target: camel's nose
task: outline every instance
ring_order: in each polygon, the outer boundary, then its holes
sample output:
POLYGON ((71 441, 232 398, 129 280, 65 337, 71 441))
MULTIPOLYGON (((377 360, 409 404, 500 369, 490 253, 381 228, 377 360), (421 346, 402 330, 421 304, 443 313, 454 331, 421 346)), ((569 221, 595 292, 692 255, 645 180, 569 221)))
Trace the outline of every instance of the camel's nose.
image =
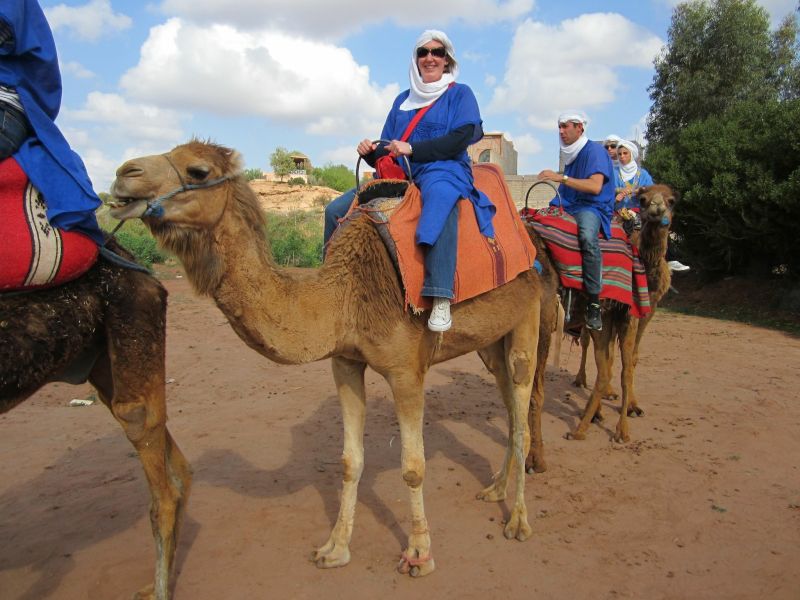
POLYGON ((116 174, 117 177, 137 177, 142 175, 144 171, 134 160, 128 160, 117 169, 116 174))

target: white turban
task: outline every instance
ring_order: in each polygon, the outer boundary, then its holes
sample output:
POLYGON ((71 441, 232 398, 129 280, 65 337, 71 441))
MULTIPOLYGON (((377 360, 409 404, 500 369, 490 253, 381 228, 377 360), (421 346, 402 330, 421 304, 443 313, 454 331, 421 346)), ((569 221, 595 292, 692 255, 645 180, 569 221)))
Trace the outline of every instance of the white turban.
POLYGON ((437 30, 426 30, 418 38, 413 49, 409 71, 410 91, 408 98, 400 105, 399 109, 404 111, 413 110, 429 105, 439 98, 448 88, 450 84, 456 80, 458 69, 453 44, 444 32, 437 30), (438 81, 429 83, 423 81, 418 69, 416 53, 417 49, 434 40, 442 43, 447 53, 449 65, 449 72, 445 72, 438 81))
POLYGON ((588 120, 585 114, 579 111, 568 111, 559 115, 558 119, 558 123, 564 123, 568 122, 581 123, 585 128, 588 124, 588 120))
POLYGON ((619 167, 621 178, 625 181, 629 181, 633 179, 638 171, 639 170, 637 162, 639 154, 638 148, 635 143, 623 139, 618 141, 617 146, 618 152, 620 147, 623 147, 629 150, 631 155, 631 159, 627 165, 623 165, 620 161, 619 167))
POLYGON ((617 141, 617 147, 625 147, 630 151, 631 155, 633 161, 637 161, 639 156, 639 151, 637 145, 633 142, 625 139, 621 139, 617 141))
POLYGON ((622 141, 623 141, 623 138, 614 134, 610 134, 605 137, 604 142, 614 142, 612 143, 617 144, 622 141))

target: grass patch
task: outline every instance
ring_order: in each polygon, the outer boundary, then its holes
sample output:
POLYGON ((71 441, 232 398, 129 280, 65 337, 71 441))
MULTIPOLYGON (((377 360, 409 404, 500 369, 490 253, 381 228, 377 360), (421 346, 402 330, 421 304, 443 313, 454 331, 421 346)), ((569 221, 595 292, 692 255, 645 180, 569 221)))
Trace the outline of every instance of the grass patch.
POLYGON ((297 211, 286 215, 279 213, 267 212, 267 232, 275 262, 282 266, 317 267, 321 265, 323 241, 323 225, 322 216, 316 212, 305 212, 297 211))
MULTIPOLYGON (((133 254, 137 262, 150 269, 154 263, 162 264, 166 261, 169 255, 159 248, 155 239, 141 220, 137 219, 127 220, 114 236, 120 244, 133 254)), ((107 209, 104 207, 97 211, 98 223, 103 230, 110 233, 120 222, 110 216, 107 209)))

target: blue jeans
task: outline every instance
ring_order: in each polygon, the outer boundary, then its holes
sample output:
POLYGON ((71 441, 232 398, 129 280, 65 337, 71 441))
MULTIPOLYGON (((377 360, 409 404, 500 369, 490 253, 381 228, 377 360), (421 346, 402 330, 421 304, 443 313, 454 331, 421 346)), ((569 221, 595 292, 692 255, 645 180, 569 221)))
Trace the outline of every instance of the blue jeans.
POLYGON ((578 227, 578 237, 581 250, 584 287, 587 294, 599 296, 602 286, 602 256, 599 244, 598 237, 601 227, 601 218, 591 210, 583 210, 572 213, 578 227))
POLYGON ((7 158, 16 152, 22 143, 28 136, 27 119, 24 114, 12 107, 4 103, 0 103, 0 160, 7 158))
POLYGON ((448 216, 441 233, 433 245, 422 245, 425 252, 425 273, 421 295, 431 297, 454 298, 454 283, 457 255, 458 227, 458 205, 456 203, 448 216))
POLYGON ((356 188, 352 188, 332 201, 325 207, 324 214, 324 243, 326 248, 328 242, 339 223, 338 220, 346 215, 349 208, 353 201, 356 192, 356 188))

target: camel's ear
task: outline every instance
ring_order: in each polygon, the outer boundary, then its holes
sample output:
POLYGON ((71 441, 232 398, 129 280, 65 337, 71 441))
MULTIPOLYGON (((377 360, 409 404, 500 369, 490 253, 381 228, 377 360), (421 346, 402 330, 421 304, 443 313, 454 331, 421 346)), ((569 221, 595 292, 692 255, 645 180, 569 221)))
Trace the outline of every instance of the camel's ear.
POLYGON ((242 156, 238 151, 230 149, 226 149, 226 157, 230 166, 229 172, 239 172, 243 170, 244 166, 244 162, 242 156))

